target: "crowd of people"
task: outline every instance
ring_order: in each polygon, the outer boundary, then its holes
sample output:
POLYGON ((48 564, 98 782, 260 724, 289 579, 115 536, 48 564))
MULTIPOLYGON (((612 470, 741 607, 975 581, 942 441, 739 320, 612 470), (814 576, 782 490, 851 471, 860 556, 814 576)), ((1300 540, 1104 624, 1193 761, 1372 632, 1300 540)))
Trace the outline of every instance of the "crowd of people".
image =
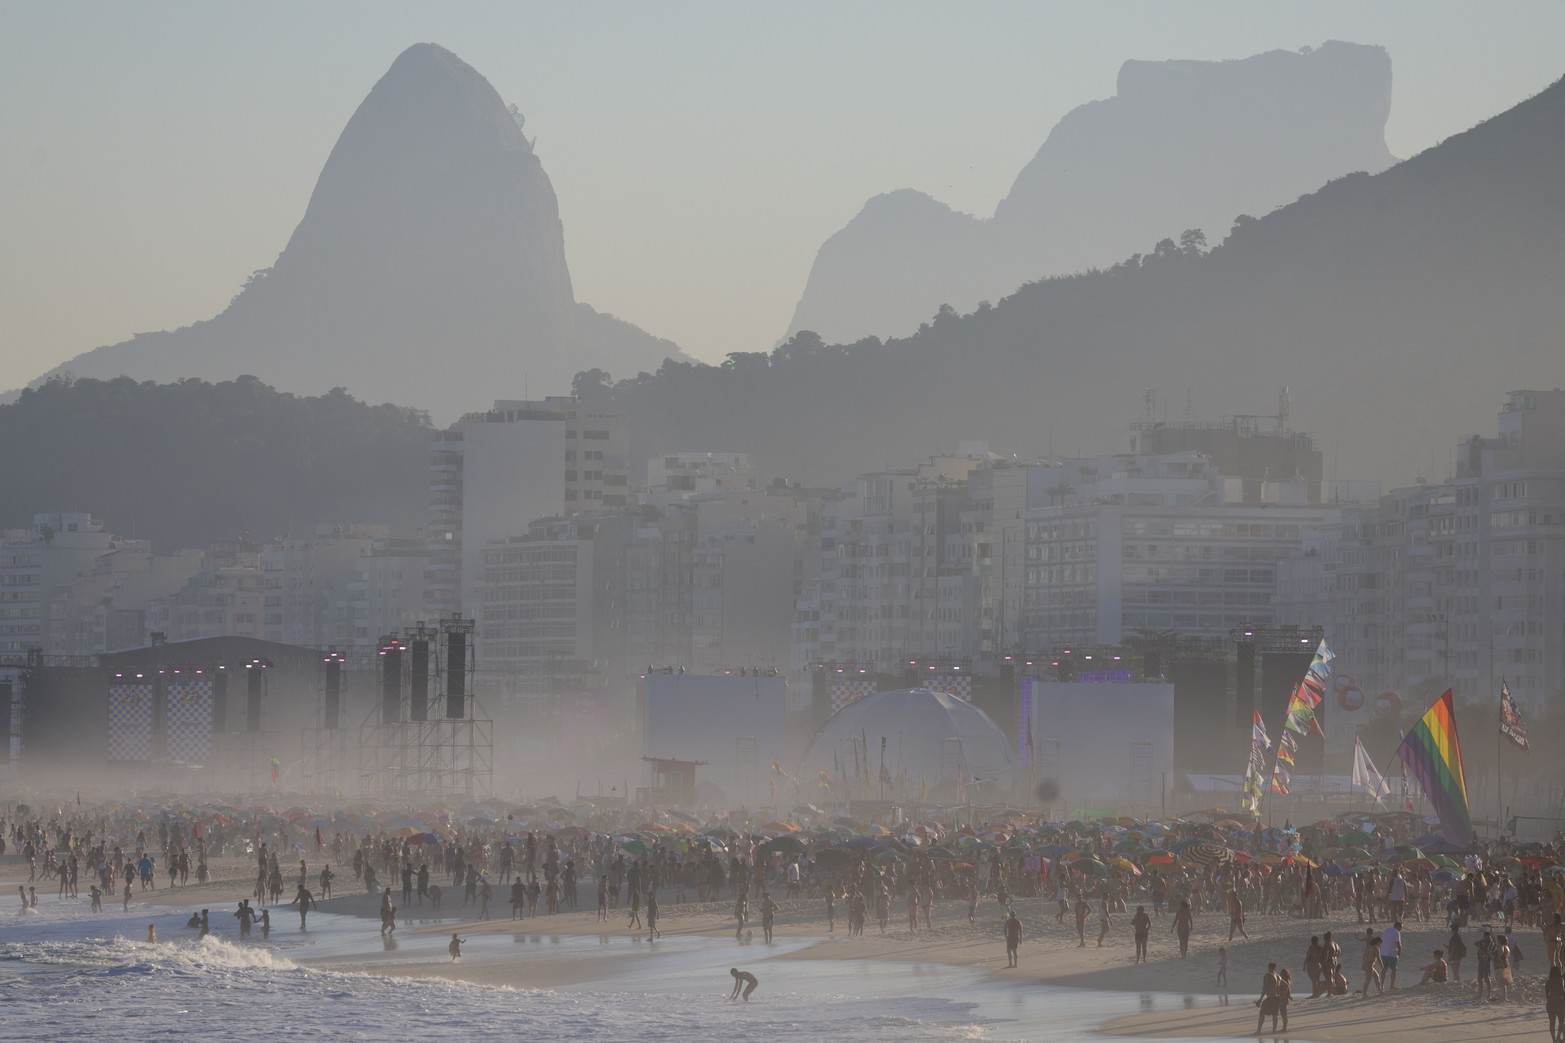
MULTIPOLYGON (((328 812, 198 807, 62 807, 51 815, 18 814, 0 822, 0 852, 15 855, 33 887, 20 893, 24 909, 34 908, 39 883, 73 899, 84 876, 96 909, 104 895, 118 895, 126 909, 135 893, 210 882, 213 864, 253 859, 251 895, 235 912, 241 937, 270 932, 270 911, 290 893, 303 932, 316 905, 347 888, 379 896, 383 934, 416 909, 460 903, 456 915, 492 919, 498 896, 514 920, 569 913, 596 895, 596 921, 626 915, 626 927, 658 938, 660 913, 667 904, 723 903, 743 940, 757 917, 763 941, 773 942, 779 912, 817 908, 829 934, 842 916, 848 936, 933 931, 935 908, 953 902, 974 926, 989 929, 980 904, 993 899, 999 906, 1008 967, 1020 966, 1023 925, 1016 901, 1035 898, 1083 947, 1111 945, 1123 923, 1138 963, 1153 959, 1158 924, 1177 940, 1177 957, 1186 959, 1198 915, 1226 921, 1228 943, 1246 941, 1253 916, 1362 925, 1362 937, 1326 930, 1312 934, 1299 967, 1309 998, 1380 995, 1399 985, 1465 984, 1484 1002, 1510 999, 1524 957, 1522 934, 1538 931, 1550 1013, 1565 1033, 1559 970, 1565 934, 1565 844, 1487 843, 1462 851, 1434 848, 1438 838, 1412 837, 1413 819, 1354 817, 1297 829, 1251 829, 1213 815, 1161 822, 1110 820, 1042 823, 1011 812, 986 824, 902 823, 893 827, 818 813, 810 824, 775 821, 756 826, 732 816, 699 824, 692 816, 621 809, 520 808, 504 817, 493 804, 470 816, 450 808, 396 813, 365 807, 328 812), (1403 923, 1449 930, 1445 943, 1403 969, 1403 923)), ((1296 985, 1290 969, 1271 967, 1263 978, 1260 1013, 1285 1029, 1296 985)), ((1217 952, 1221 987, 1226 987, 1227 947, 1217 952)))

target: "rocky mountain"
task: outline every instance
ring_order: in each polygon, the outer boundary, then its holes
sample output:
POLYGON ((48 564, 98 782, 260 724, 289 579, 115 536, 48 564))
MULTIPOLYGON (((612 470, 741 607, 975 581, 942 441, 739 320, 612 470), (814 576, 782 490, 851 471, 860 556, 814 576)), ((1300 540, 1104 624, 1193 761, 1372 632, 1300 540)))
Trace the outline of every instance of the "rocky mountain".
POLYGON ((988 439, 995 449, 1024 456, 1122 446, 1148 387, 1181 404, 1190 393, 1197 417, 1267 412, 1282 385, 1291 389, 1293 428, 1317 435, 1329 476, 1407 483, 1420 473, 1441 477, 1459 439, 1489 429, 1509 390, 1565 383, 1565 293, 1565 80, 1509 110, 1379 174, 1351 173, 1259 219, 1241 216, 1223 242, 1208 252, 1169 241, 1106 270, 1041 281, 965 316, 947 308, 911 338, 833 346, 802 333, 769 354, 734 354, 722 367, 667 363, 657 375, 604 388, 633 412, 633 437, 647 452, 696 445, 751 452, 768 472, 819 484, 952 448, 958 438, 988 439))
POLYGON ((1330 41, 1317 49, 1269 52, 1237 61, 1129 61, 1120 69, 1115 97, 1079 106, 1058 122, 989 220, 960 213, 924 194, 908 189, 873 198, 853 220, 820 248, 788 333, 811 329, 833 342, 909 334, 943 302, 965 313, 984 300, 997 301, 1028 281, 1113 264, 1157 239, 1197 227, 1218 233, 1239 213, 1263 214, 1347 172, 1377 172, 1393 162, 1382 138, 1391 98, 1391 60, 1382 48, 1330 41))
POLYGON ((443 419, 488 404, 484 396, 565 393, 576 371, 598 367, 618 376, 654 368, 677 348, 574 301, 555 192, 516 115, 481 75, 443 47, 420 43, 402 53, 349 120, 320 175, 306 212, 272 269, 255 274, 220 316, 175 331, 147 334, 73 358, 54 372, 86 377, 132 376, 138 379, 229 378, 249 372, 285 390, 312 392, 343 385, 367 401, 394 401, 430 410, 443 419))

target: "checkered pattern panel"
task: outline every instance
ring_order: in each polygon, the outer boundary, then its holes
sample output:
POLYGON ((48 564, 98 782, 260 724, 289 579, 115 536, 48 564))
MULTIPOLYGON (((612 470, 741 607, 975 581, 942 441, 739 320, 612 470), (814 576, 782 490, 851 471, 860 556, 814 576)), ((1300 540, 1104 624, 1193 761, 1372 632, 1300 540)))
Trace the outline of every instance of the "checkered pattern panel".
POLYGON ((110 687, 108 701, 108 758, 113 761, 143 761, 152 759, 153 707, 153 686, 149 684, 117 684, 110 687))
POLYGON ((167 686, 167 734, 166 739, 168 756, 174 760, 203 765, 209 760, 211 748, 213 691, 210 679, 197 680, 176 682, 167 686))
POLYGON ((951 674, 942 676, 931 676, 924 685, 924 687, 945 693, 965 701, 971 702, 972 696, 972 677, 965 675, 951 674))
POLYGON ((831 678, 829 690, 830 696, 830 709, 833 714, 859 700, 878 691, 878 686, 874 681, 861 678, 842 678, 831 678))

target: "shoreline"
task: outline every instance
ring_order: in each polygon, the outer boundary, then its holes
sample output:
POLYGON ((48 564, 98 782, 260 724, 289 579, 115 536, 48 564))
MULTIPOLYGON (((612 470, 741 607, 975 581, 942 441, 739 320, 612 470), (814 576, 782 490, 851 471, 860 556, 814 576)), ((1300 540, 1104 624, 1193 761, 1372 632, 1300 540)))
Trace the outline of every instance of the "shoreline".
MULTIPOLYGON (((658 923, 668 942, 691 938, 731 941, 742 963, 777 961, 891 962, 961 972, 998 987, 1046 986, 1126 999, 1122 1012, 1091 1016, 1091 1030, 1104 1037, 1153 1038, 1253 1037, 1259 977, 1270 960, 1294 971, 1296 996, 1290 1010, 1289 1038, 1334 1043, 1374 1036, 1382 1043, 1471 1039, 1547 1030, 1542 1000, 1543 942, 1538 929, 1518 928, 1524 956, 1517 979, 1521 998, 1498 1004, 1477 1004, 1470 984, 1409 988, 1434 947, 1443 947, 1450 931, 1436 924, 1410 924, 1404 936, 1401 989, 1382 997, 1308 1000, 1300 966, 1310 935, 1335 930, 1354 989, 1362 983, 1358 955, 1363 926, 1348 920, 1304 921, 1282 916, 1252 917, 1245 923, 1252 939, 1226 944, 1226 916, 1198 915, 1189 958, 1180 959, 1166 917, 1153 923, 1149 963, 1133 964, 1128 914, 1117 914, 1102 949, 1090 924, 1086 949, 1078 945, 1072 920, 1058 924, 1052 907, 1032 898, 1015 903, 1025 928, 1018 968, 1006 968, 999 906, 987 899, 969 925, 965 901, 942 901, 934 910, 931 929, 909 932, 905 916, 883 935, 872 919, 860 938, 847 938, 844 918, 828 933, 821 900, 782 901, 774 949, 765 946, 757 920, 747 924, 750 941, 735 943, 729 902, 665 904, 658 923), (1218 946, 1228 947, 1231 990, 1226 1007, 1214 981, 1218 946)), ((328 952, 300 946, 295 911, 284 902, 272 907, 272 945, 303 968, 391 977, 526 989, 612 989, 648 969, 681 967, 679 952, 713 952, 713 947, 665 946, 625 929, 628 909, 614 908, 600 924, 593 907, 512 920, 508 906, 490 905, 498 917, 484 922, 449 889, 438 914, 427 905, 399 911, 399 946, 367 932, 378 920, 379 897, 361 889, 319 901, 319 912, 364 923, 363 949, 344 952, 341 924, 334 926, 328 952), (453 964, 438 941, 454 930, 469 940, 512 934, 518 946, 512 953, 487 944, 453 964)), ((233 941, 238 932, 229 913, 249 886, 226 864, 219 881, 133 893, 132 923, 138 909, 159 917, 210 909, 216 937, 233 941)), ((1468 979, 1476 969, 1472 950, 1482 928, 1464 930, 1470 953, 1463 969, 1468 979)), ((105 909, 117 919, 119 902, 105 895, 105 909)), ((194 936, 164 927, 165 941, 194 936)), ((52 888, 39 901, 53 903, 52 888)))

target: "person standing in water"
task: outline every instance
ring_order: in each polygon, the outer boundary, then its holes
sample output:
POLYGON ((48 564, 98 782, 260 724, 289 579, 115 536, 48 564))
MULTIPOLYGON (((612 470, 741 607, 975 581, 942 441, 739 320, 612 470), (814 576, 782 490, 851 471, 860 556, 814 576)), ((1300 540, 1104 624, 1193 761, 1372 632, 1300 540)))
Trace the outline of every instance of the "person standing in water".
POLYGON ((307 889, 303 882, 298 884, 296 898, 289 904, 298 906, 300 918, 300 930, 305 932, 307 913, 314 902, 313 895, 307 889))
POLYGON ((454 932, 448 945, 448 951, 453 962, 460 958, 462 954, 461 947, 465 940, 459 938, 458 934, 454 932))
POLYGON ((1018 966, 1018 954, 1022 933, 1022 927, 1016 913, 1012 910, 1005 924, 1005 939, 1008 963, 1008 967, 1014 968, 1018 966))
POLYGON ((749 972, 740 970, 736 968, 731 968, 730 973, 734 980, 734 987, 730 997, 730 1001, 741 997, 741 989, 743 1001, 748 1002, 751 995, 758 986, 758 978, 749 972))
POLYGON ((658 910, 658 904, 655 891, 648 890, 646 897, 646 921, 649 933, 649 940, 660 937, 662 932, 657 928, 658 910))

